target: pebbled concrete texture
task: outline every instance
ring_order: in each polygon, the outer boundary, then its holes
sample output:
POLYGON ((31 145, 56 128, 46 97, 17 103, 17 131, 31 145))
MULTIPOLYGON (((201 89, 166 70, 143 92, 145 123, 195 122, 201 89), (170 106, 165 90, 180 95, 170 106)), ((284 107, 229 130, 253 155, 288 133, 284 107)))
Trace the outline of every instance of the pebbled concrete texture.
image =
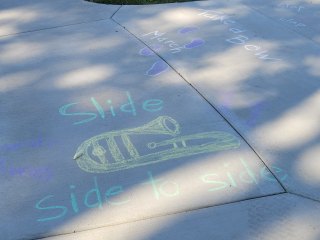
MULTIPOLYGON (((289 192, 300 194, 316 199, 320 199, 317 173, 319 169, 317 158, 319 147, 319 128, 317 123, 319 119, 318 105, 319 101, 319 73, 315 66, 317 62, 320 49, 317 43, 286 27, 256 10, 250 4, 246 5, 239 2, 211 1, 205 1, 158 7, 147 6, 139 8, 128 6, 123 7, 114 18, 118 22, 152 48, 174 68, 226 117, 246 139, 266 164, 276 163, 288 171, 293 178, 283 184, 289 192), (189 43, 200 39, 205 42, 201 46, 191 49, 187 47, 189 43), (179 29, 192 26, 196 30, 183 34, 179 34, 179 29), (182 48, 178 51, 171 50, 169 40, 174 42, 182 48), (153 48, 153 44, 161 44, 163 48, 153 48), (133 14, 136 9, 137 15, 133 14)), ((316 36, 320 31, 309 29, 316 36)))
POLYGON ((284 27, 302 35, 320 45, 320 38, 319 33, 320 29, 318 24, 314 24, 319 21, 320 12, 319 1, 268 1, 267 5, 266 1, 238 1, 246 4, 252 8, 258 11, 262 14, 270 18, 278 23, 283 25, 284 27))
POLYGON ((0 36, 4 36, 24 32, 35 31, 43 29, 75 24, 110 18, 119 8, 121 6, 114 5, 108 6, 95 4, 87 1, 69 0, 68 1, 62 0, 43 0, 39 1, 29 0, 24 1, 16 0, 2 0, 0 8, 0 36))
MULTIPOLYGON (((66 1, 4 1, 0 3, 0 50, 0 170, 2 201, 0 205, 0 225, 1 239, 97 239, 304 239, 311 240, 319 238, 319 137, 319 87, 317 27, 310 24, 316 17, 318 2, 313 1, 306 20, 301 15, 299 19, 309 23, 308 31, 301 31, 302 25, 295 26, 277 18, 293 18, 293 10, 300 12, 305 8, 283 2, 241 1, 208 1, 142 6, 121 6, 95 4, 78 0, 66 1), (275 5, 284 9, 272 12, 275 5)), ((312 3, 298 3, 308 7, 312 3)))
POLYGON ((199 239, 203 240, 215 238, 226 240, 231 239, 257 239, 266 240, 273 239, 277 240, 284 239, 318 239, 320 235, 318 225, 319 205, 315 202, 288 194, 281 194, 281 195, 252 200, 221 206, 183 213, 176 215, 165 216, 112 227, 101 228, 93 231, 82 232, 59 237, 47 238, 50 240, 66 240, 94 238, 100 240, 113 236, 117 239, 170 239, 199 239))

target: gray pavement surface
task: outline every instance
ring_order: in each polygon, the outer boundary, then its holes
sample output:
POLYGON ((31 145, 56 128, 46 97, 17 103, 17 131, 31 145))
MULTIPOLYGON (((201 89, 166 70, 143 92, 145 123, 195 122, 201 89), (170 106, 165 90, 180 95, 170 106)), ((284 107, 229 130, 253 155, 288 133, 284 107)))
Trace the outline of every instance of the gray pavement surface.
POLYGON ((2 198, 0 206, 0 239, 9 240, 46 238, 54 240, 85 239, 247 239, 320 240, 320 107, 320 9, 320 1, 252 1, 248 0, 208 1, 138 6, 101 5, 80 0, 7 1, 0 1, 0 191, 2 198))

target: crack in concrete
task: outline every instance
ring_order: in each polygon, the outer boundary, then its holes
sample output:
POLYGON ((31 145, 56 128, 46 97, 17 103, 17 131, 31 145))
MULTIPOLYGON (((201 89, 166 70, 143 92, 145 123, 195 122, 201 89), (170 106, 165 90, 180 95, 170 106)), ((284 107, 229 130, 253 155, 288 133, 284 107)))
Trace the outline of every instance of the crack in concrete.
POLYGON ((0 38, 11 36, 20 35, 30 33, 42 31, 47 30, 60 28, 72 26, 85 24, 95 22, 103 21, 107 20, 111 20, 110 16, 109 18, 105 18, 96 20, 87 21, 75 23, 62 25, 57 26, 49 27, 38 29, 31 30, 25 31, 14 33, 3 35, 0 36, 0 38))
POLYGON ((315 41, 311 38, 302 34, 294 29, 293 29, 290 27, 285 27, 286 25, 282 23, 279 23, 278 21, 271 17, 265 14, 256 8, 250 6, 244 3, 240 3, 242 4, 246 7, 259 14, 263 17, 271 21, 281 28, 282 29, 286 31, 289 31, 297 35, 298 35, 303 38, 310 41, 317 47, 319 47, 320 45, 320 44, 315 41))
POLYGON ((66 27, 72 26, 79 25, 96 22, 108 20, 112 20, 112 17, 121 9, 123 5, 120 5, 118 8, 110 17, 93 20, 91 20, 80 22, 73 23, 61 25, 49 27, 47 27, 36 29, 19 32, 2 35, 0 35, 0 38, 5 37, 12 36, 29 33, 43 31, 43 30, 47 30, 66 27))
POLYGON ((85 229, 68 233, 52 235, 45 237, 37 238, 31 240, 37 240, 60 236, 71 235, 71 234, 85 232, 94 230, 99 229, 113 227, 144 221, 168 216, 172 216, 180 214, 194 212, 205 209, 216 207, 220 207, 237 203, 247 202, 248 201, 266 198, 283 195, 287 194, 291 194, 290 193, 284 192, 278 192, 280 193, 276 193, 259 196, 238 200, 233 201, 219 204, 208 205, 196 208, 192 208, 185 210, 173 212, 165 214, 160 214, 142 218, 130 221, 126 221, 119 223, 110 224, 89 229, 85 229))
POLYGON ((111 20, 115 14, 121 9, 123 5, 120 5, 118 9, 114 12, 110 18, 111 20))
POLYGON ((286 192, 288 193, 302 198, 307 199, 311 201, 313 201, 319 203, 320 203, 320 200, 312 198, 313 197, 309 197, 302 194, 291 192, 286 192))
POLYGON ((125 26, 122 25, 118 22, 115 19, 111 18, 115 23, 122 27, 126 31, 134 37, 140 42, 144 44, 146 46, 168 65, 171 69, 177 73, 186 83, 190 85, 190 87, 194 90, 212 107, 227 123, 243 140, 256 155, 260 160, 263 164, 270 172, 277 181, 279 185, 280 185, 284 192, 287 192, 287 190, 277 176, 273 173, 269 167, 257 152, 253 147, 241 133, 236 128, 223 114, 223 113, 218 110, 202 93, 191 83, 180 73, 172 65, 156 52, 152 49, 151 50, 150 46, 134 34, 128 30, 125 26))

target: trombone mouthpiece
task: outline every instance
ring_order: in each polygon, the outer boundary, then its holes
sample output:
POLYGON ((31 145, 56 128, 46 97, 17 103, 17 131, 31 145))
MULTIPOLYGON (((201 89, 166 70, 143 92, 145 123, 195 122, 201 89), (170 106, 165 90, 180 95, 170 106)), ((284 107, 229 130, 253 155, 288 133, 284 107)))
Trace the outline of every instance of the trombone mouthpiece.
POLYGON ((83 152, 78 152, 74 155, 73 160, 76 160, 77 159, 83 155, 83 152))

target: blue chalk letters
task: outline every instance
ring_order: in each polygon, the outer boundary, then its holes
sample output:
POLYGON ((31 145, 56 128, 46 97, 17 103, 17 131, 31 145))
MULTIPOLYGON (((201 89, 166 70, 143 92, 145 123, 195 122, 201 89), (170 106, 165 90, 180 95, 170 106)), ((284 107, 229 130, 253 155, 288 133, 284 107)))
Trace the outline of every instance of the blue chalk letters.
MULTIPOLYGON (((126 92, 127 99, 127 103, 122 104, 119 108, 118 112, 116 112, 111 99, 106 100, 106 111, 103 107, 103 104, 101 104, 93 97, 90 98, 90 101, 97 111, 97 113, 93 112, 76 112, 72 111, 72 108, 81 103, 77 102, 71 103, 61 106, 59 110, 60 115, 65 116, 71 116, 76 118, 78 120, 80 116, 84 117, 82 120, 73 122, 73 125, 77 125, 87 123, 95 119, 99 116, 101 119, 105 119, 109 117, 115 118, 119 112, 130 114, 132 116, 136 116, 137 112, 136 105, 129 92, 126 92)), ((162 110, 163 106, 163 101, 160 99, 149 99, 144 101, 141 105, 141 109, 147 112, 153 113, 162 110)))
MULTIPOLYGON (((99 186, 97 177, 93 177, 93 187, 83 194, 77 193, 75 185, 69 185, 70 195, 70 202, 65 202, 62 206, 60 201, 53 195, 47 195, 35 204, 35 209, 41 211, 37 213, 45 215, 37 219, 38 222, 44 222, 54 220, 61 219, 68 214, 68 216, 77 214, 91 208, 97 208, 101 209, 115 206, 118 207, 129 203, 135 198, 128 194, 125 194, 126 190, 122 185, 107 186, 103 195, 99 186)), ((277 182, 277 180, 269 170, 264 166, 255 171, 247 163, 244 159, 240 158, 240 168, 236 171, 229 169, 230 165, 227 163, 224 164, 224 169, 218 172, 208 172, 199 176, 198 183, 207 185, 207 191, 211 194, 223 191, 229 191, 248 184, 257 185, 261 182, 265 181, 272 182, 277 182)), ((182 189, 182 183, 166 179, 156 177, 151 171, 147 171, 146 180, 141 183, 150 193, 157 202, 169 198, 177 198, 185 193, 182 189)), ((280 181, 286 180, 288 176, 284 170, 275 166, 270 166, 280 181)))
MULTIPOLYGON (((76 186, 70 184, 70 191, 71 189, 70 198, 70 210, 75 214, 86 208, 102 208, 104 200, 101 193, 97 177, 93 177, 93 188, 89 189, 83 197, 77 196, 75 192, 76 186)), ((44 222, 58 219, 62 218, 67 215, 69 209, 67 205, 63 206, 54 204, 50 205, 55 197, 53 194, 46 196, 36 203, 35 207, 37 210, 46 211, 46 217, 38 218, 37 221, 40 222, 44 222)), ((105 202, 110 205, 122 205, 127 203, 131 200, 121 197, 121 195, 124 191, 122 186, 118 185, 116 186, 112 186, 106 190, 105 195, 105 202), (116 195, 117 199, 114 199, 116 195), (117 198, 120 196, 120 199, 117 198)))

